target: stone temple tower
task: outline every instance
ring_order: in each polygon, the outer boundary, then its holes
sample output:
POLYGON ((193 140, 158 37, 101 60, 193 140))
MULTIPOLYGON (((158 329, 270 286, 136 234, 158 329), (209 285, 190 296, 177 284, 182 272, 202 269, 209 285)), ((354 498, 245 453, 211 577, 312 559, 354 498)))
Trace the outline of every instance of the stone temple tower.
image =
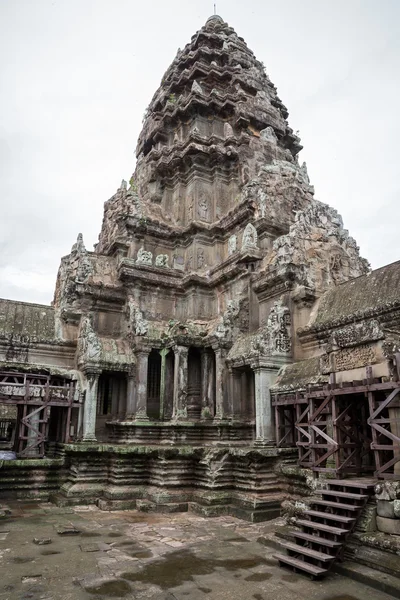
POLYGON ((124 180, 114 196, 106 203, 101 233, 94 254, 86 250, 81 236, 61 265, 54 302, 58 335, 77 344, 75 363, 87 382, 82 434, 86 440, 107 438, 116 441, 153 441, 186 439, 189 424, 192 440, 235 439, 240 443, 254 439, 264 445, 274 441, 274 429, 268 392, 280 367, 305 356, 306 350, 293 343, 293 330, 306 322, 314 302, 328 286, 365 273, 369 267, 343 226, 339 214, 314 198, 305 163, 299 165, 300 140, 287 123, 288 113, 263 66, 235 31, 218 16, 212 16, 173 61, 148 107, 137 146, 137 166, 128 185, 124 180))
MULTIPOLYGON (((375 474, 378 478, 400 480, 400 299, 400 261, 372 272, 334 209, 314 198, 305 163, 299 163, 300 141, 288 124, 288 113, 263 67, 240 36, 218 16, 212 16, 183 50, 179 50, 148 107, 139 139, 135 172, 105 204, 103 224, 94 253, 87 250, 81 235, 61 262, 52 307, 0 300, 0 449, 6 444, 22 459, 1 467, 0 498, 9 493, 55 500, 61 504, 95 503, 104 510, 133 508, 169 512, 192 510, 202 515, 230 514, 256 521, 278 516, 282 499, 311 492, 309 470, 338 476, 375 474), (46 456, 50 461, 30 460, 46 456)), ((378 515, 377 522, 382 532, 398 532, 398 519, 378 515)), ((396 497, 398 490, 384 485, 375 490, 380 503, 396 497)), ((341 526, 354 518, 341 516, 332 536, 349 532, 341 526)), ((281 562, 299 567, 299 560, 280 555, 281 562)), ((318 521, 326 517, 319 510, 307 512, 318 521)), ((313 569, 306 561, 302 570, 313 569)))

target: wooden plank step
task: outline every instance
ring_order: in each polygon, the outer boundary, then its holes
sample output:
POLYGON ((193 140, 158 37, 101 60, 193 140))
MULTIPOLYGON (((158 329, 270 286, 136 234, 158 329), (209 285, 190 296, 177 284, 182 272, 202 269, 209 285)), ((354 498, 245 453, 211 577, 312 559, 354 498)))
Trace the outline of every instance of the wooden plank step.
POLYGON ((353 480, 331 480, 330 478, 327 482, 329 486, 333 485, 334 486, 340 486, 353 488, 354 487, 361 489, 364 489, 373 490, 375 486, 375 482, 364 482, 353 480))
POLYGON ((284 564, 303 571, 308 573, 313 576, 317 577, 327 573, 327 569, 319 567, 313 564, 309 563, 303 561, 286 555, 280 554, 275 554, 274 557, 278 560, 280 564, 284 564))
POLYGON ((287 550, 291 551, 308 556, 318 560, 326 562, 333 561, 336 557, 325 553, 310 549, 310 548, 292 543, 286 542, 282 544, 287 550))
POLYGON ((305 527, 326 532, 336 535, 341 535, 349 533, 350 529, 343 529, 311 521, 307 520, 299 519, 301 520, 297 520, 297 524, 305 527))
POLYGON ((325 546, 333 548, 337 548, 342 546, 342 542, 334 540, 323 538, 317 535, 313 535, 302 532, 298 532, 294 532, 294 537, 297 539, 301 539, 308 542, 325 546))
POLYGON ((323 506, 336 508, 341 510, 358 511, 363 507, 361 507, 356 505, 340 503, 338 502, 323 500, 317 500, 312 502, 312 505, 319 505, 323 506))
POLYGON ((356 520, 356 517, 349 517, 343 516, 321 511, 311 510, 307 510, 303 513, 311 517, 322 518, 329 520, 333 520, 341 523, 350 524, 356 520))
POLYGON ((341 492, 333 490, 321 490, 321 494, 323 495, 336 496, 336 497, 352 499, 362 501, 366 500, 368 497, 368 495, 362 494, 358 494, 347 492, 341 492))

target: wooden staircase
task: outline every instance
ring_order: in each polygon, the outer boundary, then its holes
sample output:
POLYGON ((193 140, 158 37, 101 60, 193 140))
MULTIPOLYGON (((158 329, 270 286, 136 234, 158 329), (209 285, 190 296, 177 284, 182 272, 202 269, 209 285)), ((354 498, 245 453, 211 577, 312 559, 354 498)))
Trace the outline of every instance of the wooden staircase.
POLYGON ((350 480, 328 480, 328 489, 321 491, 322 499, 313 502, 310 510, 304 512, 305 517, 296 521, 302 527, 302 531, 294 533, 295 543, 289 542, 283 543, 288 554, 274 554, 281 566, 287 567, 297 572, 307 574, 313 578, 319 578, 326 575, 335 561, 342 559, 344 547, 347 537, 354 528, 358 518, 369 498, 373 494, 375 482, 370 480, 356 479, 350 480))

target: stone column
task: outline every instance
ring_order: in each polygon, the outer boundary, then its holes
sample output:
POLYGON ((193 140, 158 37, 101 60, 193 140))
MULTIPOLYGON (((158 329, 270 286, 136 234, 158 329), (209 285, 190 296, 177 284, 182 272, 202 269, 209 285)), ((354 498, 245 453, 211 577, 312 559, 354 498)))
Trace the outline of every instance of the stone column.
POLYGON ((147 410, 147 389, 148 367, 148 362, 149 352, 146 350, 140 350, 136 352, 137 362, 137 368, 136 391, 136 403, 135 420, 144 421, 148 421, 147 410))
POLYGON ((159 417, 162 422, 164 419, 165 406, 166 390, 166 357, 169 351, 168 347, 163 349, 159 351, 161 358, 161 365, 160 388, 160 410, 159 417))
POLYGON ((98 386, 99 376, 102 371, 91 371, 85 373, 87 382, 84 406, 83 425, 83 441, 96 441, 95 431, 96 425, 97 403, 98 386))
POLYGON ((232 419, 237 420, 242 419, 242 373, 237 369, 231 369, 230 372, 231 388, 232 419))
POLYGON ((175 346, 173 350, 175 355, 174 378, 173 416, 173 419, 179 420, 187 419, 187 397, 188 375, 188 353, 189 349, 187 347, 179 346, 175 346))
POLYGON ((216 386, 215 409, 215 419, 223 419, 227 416, 225 414, 224 401, 224 397, 226 389, 226 377, 225 354, 225 350, 222 348, 217 348, 213 351, 215 351, 216 386))
POLYGON ((203 349, 201 353, 201 419, 208 419, 213 417, 213 400, 212 396, 213 392, 212 379, 212 356, 209 351, 203 349))
POLYGON ((271 396, 270 389, 276 380, 277 370, 278 369, 258 364, 253 367, 255 375, 255 389, 256 419, 256 443, 265 444, 275 444, 275 430, 274 415, 271 402, 271 396))
POLYGON ((172 418, 173 410, 174 384, 174 354, 171 348, 166 357, 166 368, 165 385, 164 408, 164 420, 169 420, 172 418))
POLYGON ((130 372, 127 377, 127 386, 126 409, 126 414, 125 419, 129 421, 130 420, 134 420, 136 411, 136 397, 135 382, 135 378, 134 374, 130 372))

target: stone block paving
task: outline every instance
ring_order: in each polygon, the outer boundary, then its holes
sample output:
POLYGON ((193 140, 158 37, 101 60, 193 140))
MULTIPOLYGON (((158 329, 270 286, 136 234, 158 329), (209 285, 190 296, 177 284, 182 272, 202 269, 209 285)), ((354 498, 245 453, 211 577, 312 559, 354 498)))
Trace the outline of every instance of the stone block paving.
POLYGON ((269 600, 366 600, 389 600, 389 596, 342 576, 332 574, 322 581, 313 581, 279 568, 273 556, 274 548, 265 544, 265 540, 273 542, 274 532, 284 525, 281 519, 259 524, 250 524, 232 517, 203 518, 191 513, 168 514, 146 514, 135 511, 117 512, 102 512, 96 506, 68 508, 59 508, 47 503, 17 502, 7 505, 10 510, 0 521, 0 600, 104 600, 110 598, 165 600, 230 600, 234 599, 269 600))

